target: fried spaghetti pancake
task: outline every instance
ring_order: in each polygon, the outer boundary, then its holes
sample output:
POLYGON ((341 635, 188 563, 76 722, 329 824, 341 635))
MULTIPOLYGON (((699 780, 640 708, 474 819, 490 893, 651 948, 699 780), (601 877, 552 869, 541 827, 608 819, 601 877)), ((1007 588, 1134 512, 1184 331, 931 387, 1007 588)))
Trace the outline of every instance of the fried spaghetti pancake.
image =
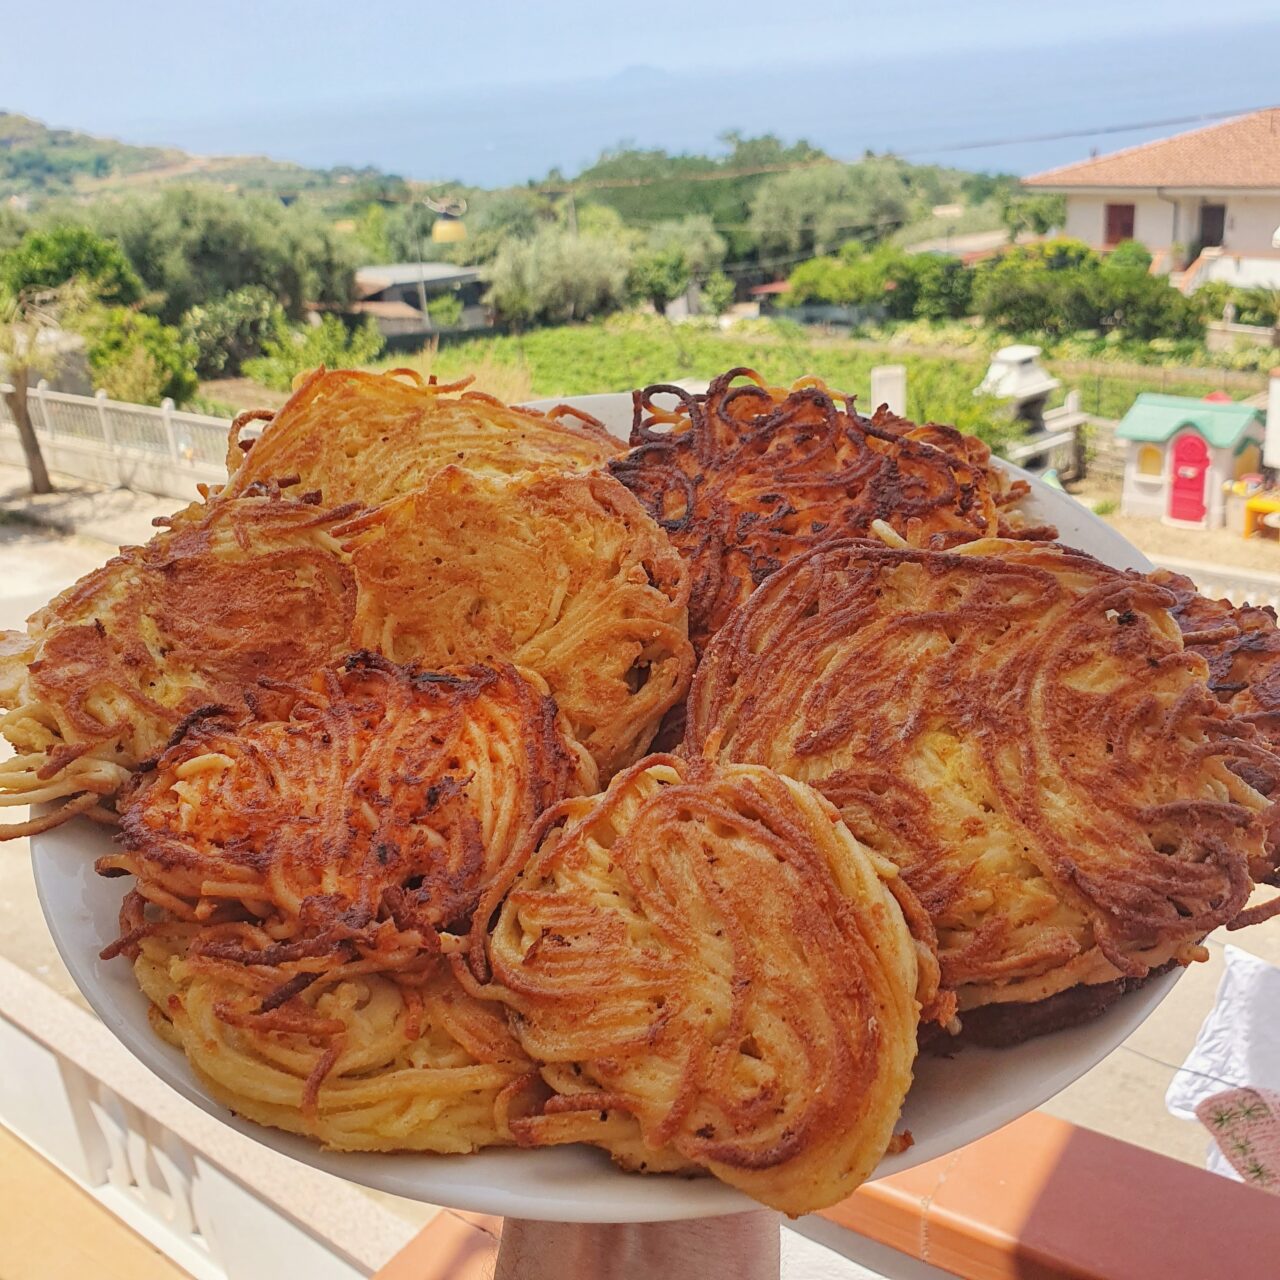
POLYGON ((633 496, 605 474, 481 477, 451 466, 416 491, 358 518, 338 532, 352 556, 359 594, 355 623, 356 641, 398 660, 438 666, 462 662, 513 662, 544 677, 576 737, 590 751, 605 779, 642 756, 665 713, 686 695, 695 659, 687 635, 688 578, 684 562, 633 496))
MULTIPOLYGON (((542 811, 564 797, 594 790, 597 775, 587 753, 565 736, 549 695, 513 669, 476 666, 436 672, 401 667, 366 652, 322 673, 311 687, 279 692, 293 704, 288 719, 212 717, 195 722, 122 799, 120 851, 98 860, 100 873, 135 875, 137 899, 116 951, 153 932, 140 904, 159 906, 174 920, 193 925, 247 919, 268 932, 273 944, 254 953, 257 967, 303 962, 310 973, 420 972, 436 963, 449 926, 466 931, 477 900, 509 863, 542 811)), ((244 949, 227 940, 217 953, 226 960, 248 963, 244 949)))
POLYGON ((16 749, 16 757, 0 765, 0 806, 83 796, 50 817, 7 830, 11 834, 46 826, 113 794, 138 766, 155 757, 185 718, 209 706, 243 707, 246 693, 271 700, 259 683, 265 677, 294 681, 348 652, 356 583, 330 530, 360 509, 354 504, 332 510, 266 493, 211 505, 193 504, 145 546, 127 548, 32 615, 26 635, 6 632, 0 658, 0 729, 16 749))
POLYGON ((1268 755, 1248 728, 1233 720, 1206 687, 1204 659, 1184 649, 1166 588, 1057 545, 988 540, 945 553, 848 541, 821 547, 772 576, 722 630, 704 658, 690 696, 687 753, 763 764, 810 783, 835 803, 856 837, 899 865, 936 925, 944 983, 958 990, 961 1009, 1002 1001, 1036 1001, 1072 986, 1142 976, 1163 963, 1201 958, 1200 940, 1214 927, 1239 919, 1252 884, 1273 874, 1264 840, 1268 802, 1232 770, 1238 762, 1268 755))
POLYGON ((273 970, 212 959, 201 952, 202 937, 187 947, 181 935, 173 938, 149 937, 140 943, 133 970, 149 1000, 152 1026, 165 1040, 183 1050, 200 1082, 217 1101, 254 1122, 317 1139, 330 1149, 346 1151, 426 1151, 457 1154, 512 1141, 506 1122, 506 1099, 533 1072, 498 1008, 465 995, 446 966, 415 987, 376 974, 315 983, 281 996, 273 970))
POLYGON ((1172 612, 1182 631, 1185 645, 1205 658, 1209 668, 1209 686, 1236 716, 1256 725, 1264 739, 1274 748, 1280 748, 1280 633, 1273 608, 1249 605, 1237 606, 1226 600, 1212 600, 1200 595, 1191 579, 1167 570, 1158 570, 1150 577, 1173 593, 1177 600, 1172 612))
POLYGON ((256 484, 297 478, 305 490, 319 490, 330 505, 356 499, 374 506, 423 485, 435 471, 452 462, 483 474, 513 475, 544 467, 576 472, 596 468, 624 448, 593 419, 567 408, 548 414, 506 406, 484 393, 465 391, 466 381, 449 385, 426 384, 410 370, 378 375, 350 370, 326 372, 322 367, 309 376, 274 417, 260 413, 241 416, 233 423, 227 459, 229 479, 222 495, 231 497, 251 492, 256 484), (239 442, 239 431, 248 421, 269 418, 258 440, 239 442))
POLYGON ((673 386, 654 386, 636 393, 630 453, 609 463, 609 469, 636 494, 690 563, 693 581, 690 632, 699 653, 728 616, 765 577, 810 548, 836 537, 867 536, 874 521, 885 520, 912 544, 924 546, 937 536, 954 543, 1000 532, 1002 513, 1028 491, 992 465, 990 451, 984 443, 939 424, 916 426, 881 409, 872 419, 857 415, 851 401, 808 377, 787 390, 767 387, 753 371, 738 368, 717 377, 703 397, 673 386), (659 395, 676 397, 677 407, 667 410, 654 402, 659 395))
POLYGON ((931 955, 914 940, 896 896, 902 890, 892 865, 861 848, 817 792, 763 769, 653 756, 617 776, 603 796, 567 801, 543 817, 531 859, 509 890, 489 939, 478 911, 471 963, 493 979, 479 990, 508 1004, 515 1033, 529 1058, 549 1066, 543 1077, 563 1090, 537 1114, 510 1122, 519 1142, 618 1141, 626 1164, 634 1165, 641 1147, 624 1126, 602 1135, 600 1115, 631 1117, 657 1166, 691 1161, 768 1205, 796 1215, 834 1203, 865 1179, 887 1149, 911 1076, 919 1009, 917 987, 933 971, 931 955))

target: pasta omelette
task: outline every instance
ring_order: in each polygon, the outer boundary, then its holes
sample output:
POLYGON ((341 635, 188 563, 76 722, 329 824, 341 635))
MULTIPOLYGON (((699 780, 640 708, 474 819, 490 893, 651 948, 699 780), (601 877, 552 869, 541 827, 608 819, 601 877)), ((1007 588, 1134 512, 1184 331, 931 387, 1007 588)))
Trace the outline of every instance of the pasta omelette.
POLYGON ((1256 724, 1263 737, 1274 746, 1280 747, 1280 631, 1273 608, 1247 605, 1237 606, 1226 600, 1211 600, 1199 594, 1190 579, 1167 570, 1158 570, 1150 576, 1176 596, 1172 613, 1183 633, 1185 645, 1205 658, 1209 668, 1209 687, 1239 717, 1256 724))
POLYGON ((621 452, 623 446, 593 419, 567 408, 548 414, 507 406, 487 394, 464 390, 467 381, 445 386, 425 382, 410 370, 379 374, 347 370, 330 372, 320 368, 304 380, 287 403, 274 415, 263 412, 241 415, 232 426, 227 463, 230 478, 222 492, 227 498, 248 493, 259 483, 296 480, 304 490, 319 490, 330 505, 355 499, 374 506, 424 484, 434 472, 451 462, 483 474, 513 475, 543 467, 572 471, 592 469, 621 452), (239 441, 239 433, 251 420, 266 418, 260 439, 239 441))
POLYGON ((193 503, 145 546, 127 548, 32 615, 26 634, 6 632, 0 654, 0 729, 16 749, 16 757, 0 764, 0 806, 78 797, 52 814, 6 830, 10 835, 44 828, 109 799, 137 767, 157 755, 184 718, 211 706, 242 707, 264 679, 297 680, 347 651, 355 604, 355 582, 330 531, 359 509, 355 504, 330 510, 268 492, 208 505, 193 503))
POLYGON ((507 1003, 516 1036, 557 1093, 536 1114, 511 1121, 517 1140, 527 1144, 580 1140, 611 1147, 626 1163, 665 1167, 682 1160, 705 1169, 767 1204, 795 1215, 831 1204, 866 1178, 887 1148, 911 1077, 921 986, 930 987, 935 961, 907 924, 914 909, 891 864, 860 846, 817 792, 764 769, 652 756, 617 776, 602 796, 566 802, 543 817, 532 856, 508 892, 489 940, 478 912, 471 962, 493 980, 478 991, 507 1003))
POLYGON ((446 967, 438 968, 413 985, 374 973, 281 991, 247 953, 243 964, 208 954, 231 930, 243 936, 246 926, 209 926, 188 946, 182 936, 149 935, 136 946, 135 976, 150 1001, 151 1026, 166 1040, 184 1051, 200 1081, 217 1101, 254 1122, 315 1138, 332 1150, 461 1153, 513 1141, 506 1120, 507 1097, 522 1090, 532 1069, 496 1007, 465 995, 446 967))
POLYGON ((882 411, 870 419, 856 413, 850 399, 829 391, 818 379, 803 379, 788 390, 767 387, 755 372, 738 368, 717 377, 703 397, 672 386, 654 386, 636 394, 630 453, 609 463, 610 471, 634 491, 690 563, 693 577, 690 634, 700 652, 728 616, 767 575, 816 544, 840 536, 867 536, 874 520, 885 520, 912 544, 927 545, 935 536, 959 542, 1000 532, 1002 514, 1027 491, 992 465, 986 444, 936 423, 920 427, 882 411), (674 409, 656 404, 659 395, 676 398, 674 409))
POLYGON ((768 765, 820 788, 863 842, 897 863, 935 922, 944 982, 958 991, 961 1010, 997 1002, 1034 1002, 1076 985, 1140 978, 1160 965, 1204 957, 1199 941, 1216 926, 1239 921, 1254 882, 1275 877, 1265 837, 1268 803, 1233 767, 1269 755, 1250 728, 1230 718, 1206 687, 1204 659, 1184 649, 1165 588, 1058 545, 989 540, 942 552, 845 540, 817 549, 771 577, 720 633, 699 670, 689 701, 688 753, 768 765))
MULTIPOLYGON (((247 919, 268 932, 272 945, 254 950, 254 965, 278 967, 284 976, 419 971, 436 964, 447 929, 467 930, 475 903, 511 860, 542 810, 566 796, 594 790, 597 775, 588 755, 566 735, 544 686, 536 686, 513 668, 463 667, 437 672, 404 667, 362 652, 318 676, 311 687, 277 691, 291 706, 284 719, 250 713, 239 718, 211 717, 192 724, 123 798, 119 851, 98 860, 100 873, 137 877, 119 950, 155 932, 142 906, 161 906, 173 920, 194 925, 247 919)), ((227 940, 217 954, 247 964, 244 949, 227 940)))
POLYGON ((362 516, 338 531, 351 555, 359 592, 355 623, 357 642, 399 660, 435 666, 461 662, 511 661, 544 677, 575 737, 590 750, 604 778, 643 755, 664 714, 686 695, 694 660, 687 634, 688 578, 684 562, 633 496, 610 476, 549 473, 511 478, 478 476, 451 465, 422 488, 362 516))

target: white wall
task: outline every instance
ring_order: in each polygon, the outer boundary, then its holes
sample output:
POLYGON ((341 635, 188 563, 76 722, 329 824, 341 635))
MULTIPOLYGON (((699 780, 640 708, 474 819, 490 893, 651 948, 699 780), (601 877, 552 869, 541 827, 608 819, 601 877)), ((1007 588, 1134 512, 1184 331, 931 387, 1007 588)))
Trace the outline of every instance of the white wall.
POLYGON ((1193 281, 1193 290, 1212 281, 1221 281, 1238 288, 1280 288, 1280 255, 1273 251, 1270 256, 1246 257, 1228 253, 1222 255, 1205 258, 1193 281))
POLYGON ((1066 201, 1066 216, 1063 230, 1066 236, 1081 240, 1090 245, 1101 245, 1104 235, 1104 218, 1103 209, 1104 201, 1093 196, 1080 196, 1070 195, 1066 201))
POLYGON ((1134 193, 1117 192, 1113 194, 1067 195, 1067 213, 1064 230, 1066 235, 1079 239, 1092 246, 1100 248, 1105 245, 1105 205, 1113 203, 1132 203, 1135 207, 1135 239, 1152 249, 1167 248, 1173 241, 1173 204, 1153 196, 1134 193))
POLYGON ((1234 253, 1271 256, 1277 252, 1272 245, 1272 237, 1280 225, 1280 196, 1262 197, 1229 196, 1226 200, 1226 220, 1223 250, 1234 253))
POLYGON ((1200 209, 1203 204, 1223 203, 1226 208, 1223 252, 1247 255, 1275 256, 1278 252, 1272 246, 1272 236, 1280 226, 1280 196, 1243 196, 1225 193, 1218 197, 1180 197, 1176 199, 1177 217, 1175 226, 1174 203, 1149 194, 1117 191, 1111 193, 1092 193, 1067 196, 1066 234, 1101 248, 1105 240, 1105 205, 1112 203, 1132 203, 1135 207, 1135 238, 1152 250, 1167 248, 1175 242, 1189 248, 1199 239, 1200 209))

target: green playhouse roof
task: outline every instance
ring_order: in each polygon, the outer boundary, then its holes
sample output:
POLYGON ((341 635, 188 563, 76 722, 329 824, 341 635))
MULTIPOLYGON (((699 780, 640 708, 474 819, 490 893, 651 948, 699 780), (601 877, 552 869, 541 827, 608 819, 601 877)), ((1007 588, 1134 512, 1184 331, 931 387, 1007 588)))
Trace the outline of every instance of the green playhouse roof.
POLYGON ((1248 404, 1208 401, 1195 398, 1142 392, 1116 428, 1116 435, 1121 438, 1144 442, 1165 443, 1184 426, 1192 426, 1215 448, 1230 448, 1235 447, 1246 428, 1262 420, 1262 411, 1248 404))

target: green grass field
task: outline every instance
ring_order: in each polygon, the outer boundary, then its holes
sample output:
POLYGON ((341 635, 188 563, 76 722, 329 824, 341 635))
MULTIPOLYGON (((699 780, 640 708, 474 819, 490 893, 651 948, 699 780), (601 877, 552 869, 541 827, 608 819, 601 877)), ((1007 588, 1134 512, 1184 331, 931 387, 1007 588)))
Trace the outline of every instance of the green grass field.
MULTIPOLYGON (((983 429, 994 406, 972 394, 987 368, 985 355, 918 355, 850 340, 815 335, 784 324, 752 322, 728 333, 699 325, 673 325, 650 317, 624 316, 597 323, 537 330, 521 335, 482 338, 444 347, 430 357, 430 370, 443 380, 461 376, 480 366, 490 370, 509 370, 513 381, 528 387, 528 395, 544 397, 628 390, 651 383, 694 378, 708 379, 734 366, 749 366, 771 382, 786 383, 806 374, 817 374, 835 388, 866 397, 873 366, 895 362, 907 367, 908 415, 917 421, 943 421, 986 436, 993 433, 983 429)), ((1093 373, 1076 378, 1063 374, 1063 392, 1078 386, 1086 412, 1119 419, 1141 391, 1164 391, 1198 398, 1222 387, 1222 371, 1205 368, 1203 381, 1169 383, 1158 367, 1149 370, 1093 373)), ((1236 398, 1266 386, 1259 374, 1256 387, 1231 387, 1236 398)), ((393 358, 383 363, 387 368, 405 360, 393 358)))

